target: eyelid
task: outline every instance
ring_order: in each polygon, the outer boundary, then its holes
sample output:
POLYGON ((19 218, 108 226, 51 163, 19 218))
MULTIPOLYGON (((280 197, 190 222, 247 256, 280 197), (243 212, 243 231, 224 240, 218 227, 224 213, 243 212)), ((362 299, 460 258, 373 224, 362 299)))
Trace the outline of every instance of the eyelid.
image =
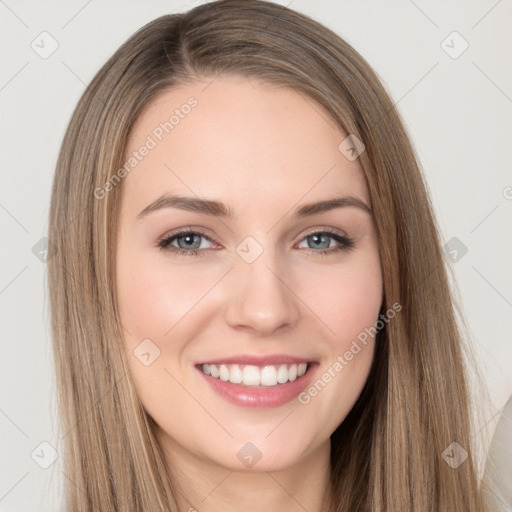
POLYGON ((348 234, 343 230, 329 226, 314 226, 316 227, 309 228, 305 233, 301 235, 301 240, 306 237, 316 233, 322 232, 331 232, 340 236, 348 237, 348 234))
POLYGON ((167 232, 157 240, 163 240, 168 239, 172 237, 177 237, 181 235, 194 234, 198 234, 206 238, 212 242, 218 244, 218 242, 215 242, 216 239, 217 238, 210 234, 208 229, 202 227, 196 226, 186 226, 186 227, 175 229, 177 230, 167 232))

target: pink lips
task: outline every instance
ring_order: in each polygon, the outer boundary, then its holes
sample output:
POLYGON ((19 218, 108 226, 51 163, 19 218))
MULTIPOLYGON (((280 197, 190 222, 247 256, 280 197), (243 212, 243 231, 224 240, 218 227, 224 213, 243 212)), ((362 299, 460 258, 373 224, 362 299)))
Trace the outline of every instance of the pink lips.
POLYGON ((281 354, 274 355, 247 355, 233 356, 220 359, 211 359, 196 363, 196 367, 210 388, 226 400, 233 404, 241 407, 256 408, 272 408, 281 406, 289 402, 299 395, 310 383, 318 366, 317 362, 307 359, 281 354), (266 388, 247 386, 220 380, 204 373, 202 369, 202 364, 224 364, 252 365, 262 367, 266 365, 295 364, 308 363, 308 369, 305 374, 293 381, 266 388))

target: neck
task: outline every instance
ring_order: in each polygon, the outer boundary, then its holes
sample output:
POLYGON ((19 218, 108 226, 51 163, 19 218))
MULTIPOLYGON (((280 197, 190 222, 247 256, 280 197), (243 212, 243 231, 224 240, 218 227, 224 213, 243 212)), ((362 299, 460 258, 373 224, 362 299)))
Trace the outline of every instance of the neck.
POLYGON ((164 449, 173 474, 178 481, 182 496, 179 500, 180 512, 238 512, 242 510, 246 512, 281 512, 285 510, 289 512, 326 512, 332 492, 330 480, 330 439, 325 443, 297 462, 294 466, 274 471, 236 471, 216 464, 211 460, 197 457, 167 437, 162 445, 164 449))

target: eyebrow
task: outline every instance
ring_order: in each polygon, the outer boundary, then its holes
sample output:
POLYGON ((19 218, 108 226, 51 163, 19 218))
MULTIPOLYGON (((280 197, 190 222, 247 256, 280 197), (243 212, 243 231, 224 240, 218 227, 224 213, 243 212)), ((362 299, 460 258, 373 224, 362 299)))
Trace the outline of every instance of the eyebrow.
MULTIPOLYGON (((138 214, 137 218, 142 219, 152 212, 166 208, 173 208, 200 213, 206 215, 215 216, 225 218, 232 218, 236 217, 235 213, 230 207, 219 201, 175 195, 164 195, 159 198, 146 207, 138 214)), ((295 217, 301 218, 329 211, 336 208, 349 207, 356 207, 370 214, 372 213, 371 208, 358 198, 351 196, 344 196, 301 205, 294 213, 295 217)))

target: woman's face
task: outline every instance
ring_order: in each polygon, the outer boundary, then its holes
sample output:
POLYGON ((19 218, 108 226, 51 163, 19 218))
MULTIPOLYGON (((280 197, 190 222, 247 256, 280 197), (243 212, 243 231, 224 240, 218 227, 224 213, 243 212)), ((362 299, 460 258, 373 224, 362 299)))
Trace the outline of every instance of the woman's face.
POLYGON ((197 83, 173 89, 154 100, 137 121, 129 141, 122 191, 117 252, 117 290, 131 374, 144 408, 158 426, 157 436, 168 454, 219 465, 229 469, 267 471, 287 468, 328 447, 330 435, 349 413, 369 374, 375 340, 365 332, 377 322, 382 298, 382 282, 376 235, 370 214, 367 188, 358 161, 338 148, 348 134, 342 133, 319 103, 288 88, 266 85, 256 80, 239 77, 218 77, 210 83, 197 83), (310 205, 334 199, 342 200, 323 207, 310 205))

